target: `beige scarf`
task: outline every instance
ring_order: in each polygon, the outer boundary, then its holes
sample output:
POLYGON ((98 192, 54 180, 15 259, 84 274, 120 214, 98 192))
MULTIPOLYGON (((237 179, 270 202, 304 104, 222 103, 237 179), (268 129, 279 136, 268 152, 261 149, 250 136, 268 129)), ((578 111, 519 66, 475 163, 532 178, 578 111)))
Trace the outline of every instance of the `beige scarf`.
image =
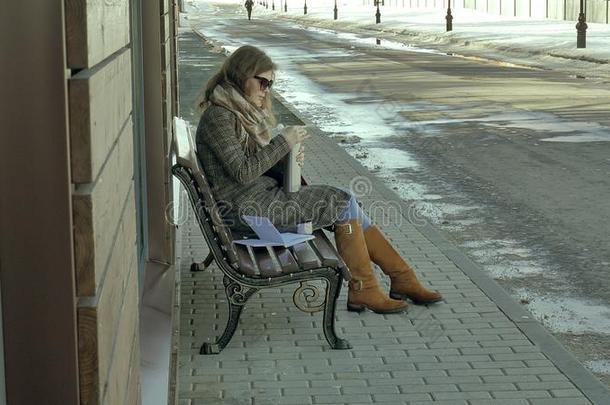
POLYGON ((240 91, 230 84, 217 85, 209 97, 209 101, 214 104, 222 106, 232 111, 238 118, 241 125, 240 143, 242 144, 244 152, 248 155, 255 152, 258 148, 269 144, 272 136, 267 124, 267 120, 268 114, 262 109, 254 105, 246 99, 240 91))

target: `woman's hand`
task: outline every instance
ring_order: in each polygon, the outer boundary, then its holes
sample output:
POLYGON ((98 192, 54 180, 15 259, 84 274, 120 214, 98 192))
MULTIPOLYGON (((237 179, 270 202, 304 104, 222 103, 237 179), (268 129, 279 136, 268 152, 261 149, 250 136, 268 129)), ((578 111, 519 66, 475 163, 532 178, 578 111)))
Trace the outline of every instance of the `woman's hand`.
POLYGON ((304 145, 305 144, 301 143, 299 150, 296 157, 297 164, 301 167, 303 167, 304 163, 304 145))
POLYGON ((283 129, 281 133, 285 138, 291 149, 297 144, 302 143, 306 139, 310 137, 310 134, 308 134, 306 128, 303 126, 288 126, 283 129))

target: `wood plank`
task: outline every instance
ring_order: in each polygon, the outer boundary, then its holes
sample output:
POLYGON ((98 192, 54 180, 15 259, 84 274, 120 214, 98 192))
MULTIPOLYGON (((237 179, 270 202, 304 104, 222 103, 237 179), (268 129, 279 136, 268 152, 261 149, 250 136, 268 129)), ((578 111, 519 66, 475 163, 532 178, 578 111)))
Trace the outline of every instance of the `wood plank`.
POLYGON ((139 297, 137 281, 137 267, 134 260, 134 266, 129 270, 130 280, 127 288, 125 292, 126 299, 121 310, 122 315, 119 323, 113 352, 108 354, 111 358, 111 364, 105 382, 106 391, 103 396, 102 404, 110 405, 121 404, 127 393, 128 385, 128 376, 131 365, 133 350, 139 351, 138 327, 139 325, 139 297))
POLYGON ((317 230, 314 234, 318 237, 310 241, 313 246, 314 250, 317 254, 323 266, 333 267, 339 265, 339 260, 335 252, 329 242, 324 235, 322 230, 317 230))
POLYGON ((83 71, 72 77, 69 82, 70 127, 71 145, 71 160, 72 182, 77 183, 91 183, 98 174, 110 150, 128 119, 132 109, 131 51, 127 50, 92 70, 83 71))
POLYGON ((166 134, 166 146, 169 150, 173 136, 173 117, 175 113, 172 107, 172 89, 173 85, 169 62, 162 72, 162 103, 163 125, 164 130, 166 134))
POLYGON ((312 249, 306 241, 305 243, 299 244, 292 247, 290 249, 293 254, 297 259, 300 267, 303 270, 307 270, 320 267, 320 265, 316 255, 312 249))
POLYGON ((121 228, 116 238, 116 244, 109 263, 109 270, 105 276, 99 293, 94 297, 84 299, 79 302, 78 314, 80 391, 82 404, 99 404, 108 376, 116 334, 120 327, 124 303, 131 291, 137 296, 137 249, 135 241, 136 226, 134 193, 132 189, 129 194, 129 209, 125 209, 125 217, 121 224, 121 228))
POLYGON ((178 41, 175 32, 175 26, 172 36, 174 37, 171 39, 172 47, 172 59, 170 67, 171 71, 172 83, 176 84, 172 88, 172 111, 176 112, 177 116, 179 112, 178 104, 179 96, 178 76, 177 69, 177 45, 178 41))
POLYGON ((165 42, 170 38, 171 34, 171 26, 172 22, 170 18, 171 18, 171 16, 169 12, 165 12, 167 13, 162 14, 160 18, 160 26, 161 42, 165 42))
POLYGON ((170 71, 164 71, 162 75, 162 94, 163 104, 162 108, 163 112, 164 126, 166 128, 171 128, 173 123, 172 118, 172 99, 171 101, 172 93, 172 80, 170 71))
POLYGON ((257 269, 255 264, 251 258, 247 247, 243 245, 235 244, 235 248, 239 261, 240 272, 248 275, 253 276, 257 274, 257 269))
POLYGON ((86 0, 65 0, 65 7, 67 56, 68 67, 72 69, 82 69, 92 67, 113 53, 126 46, 130 40, 129 0, 86 0))
POLYGON ((281 270, 272 259, 268 249, 268 247, 253 247, 252 251, 253 251, 260 274, 263 277, 274 277, 281 274, 281 270))
POLYGON ((281 247, 274 247, 273 249, 275 253, 277 259, 282 267, 283 273, 293 273, 299 271, 299 267, 296 261, 291 252, 287 248, 281 247))
MULTIPOLYGON (((91 296, 95 294, 109 257, 110 257, 115 238, 129 192, 133 185, 133 144, 132 127, 129 123, 125 129, 96 183, 77 188, 73 195, 74 249, 77 290, 77 296, 91 296)), ((133 204, 133 194, 128 203, 133 204)))
POLYGON ((140 377, 140 352, 139 348, 140 344, 140 340, 138 335, 136 335, 136 339, 134 343, 134 347, 132 350, 132 356, 130 362, 130 367, 126 395, 122 404, 129 405, 138 405, 141 403, 140 396, 141 392, 140 377))

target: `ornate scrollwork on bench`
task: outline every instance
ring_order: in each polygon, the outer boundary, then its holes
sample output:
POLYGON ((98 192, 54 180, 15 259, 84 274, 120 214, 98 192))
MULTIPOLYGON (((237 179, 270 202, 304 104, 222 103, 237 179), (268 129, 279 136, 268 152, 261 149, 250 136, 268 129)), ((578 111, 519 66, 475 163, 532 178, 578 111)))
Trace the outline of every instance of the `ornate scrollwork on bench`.
POLYGON ((258 290, 254 289, 250 289, 232 280, 228 277, 226 275, 223 279, 223 283, 225 284, 225 289, 226 295, 230 303, 234 305, 240 306, 244 306, 250 296, 258 290))
POLYGON ((320 293, 320 289, 314 284, 305 281, 300 283, 300 286, 295 291, 293 295, 293 302, 302 312, 313 313, 321 311, 324 309, 325 301, 326 297, 320 293))

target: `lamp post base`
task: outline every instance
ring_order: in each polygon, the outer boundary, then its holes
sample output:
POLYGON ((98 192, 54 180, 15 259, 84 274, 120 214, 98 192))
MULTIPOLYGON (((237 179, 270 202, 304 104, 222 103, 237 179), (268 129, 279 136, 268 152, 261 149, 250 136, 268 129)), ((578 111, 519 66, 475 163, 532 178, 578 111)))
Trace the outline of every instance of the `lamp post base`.
POLYGON ((576 27, 577 31, 577 48, 586 48, 586 31, 588 27, 586 23, 586 19, 584 13, 580 13, 578 18, 578 22, 575 27, 576 27))

